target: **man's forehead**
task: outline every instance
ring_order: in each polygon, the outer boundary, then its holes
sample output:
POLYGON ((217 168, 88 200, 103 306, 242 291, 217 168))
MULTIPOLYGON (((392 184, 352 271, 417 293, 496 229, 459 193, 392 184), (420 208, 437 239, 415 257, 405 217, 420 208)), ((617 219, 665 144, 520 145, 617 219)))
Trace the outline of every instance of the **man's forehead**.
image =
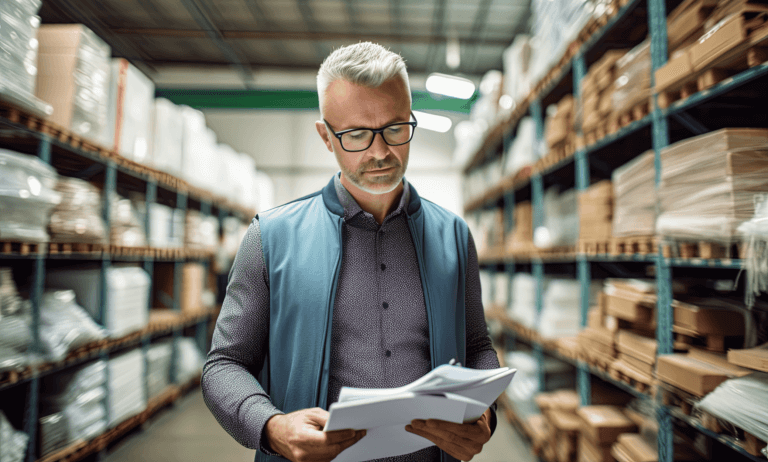
POLYGON ((330 84, 326 91, 324 102, 324 114, 328 120, 332 118, 340 122, 362 118, 394 118, 399 119, 410 115, 410 99, 406 87, 401 80, 391 79, 378 87, 369 87, 352 83, 344 80, 337 80, 330 84))

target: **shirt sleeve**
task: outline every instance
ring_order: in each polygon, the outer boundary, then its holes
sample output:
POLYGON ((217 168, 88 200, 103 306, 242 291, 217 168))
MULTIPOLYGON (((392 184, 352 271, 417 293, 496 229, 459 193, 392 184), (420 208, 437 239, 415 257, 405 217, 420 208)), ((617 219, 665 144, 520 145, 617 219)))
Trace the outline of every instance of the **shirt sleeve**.
MULTIPOLYGON (((466 276, 465 303, 466 335, 466 367, 478 369, 491 369, 500 367, 498 357, 488 333, 482 302, 478 257, 473 237, 470 232, 468 238, 468 254, 466 276)), ((492 412, 490 424, 492 435, 495 431, 497 420, 496 412, 498 404, 494 402, 491 408, 492 412)))
POLYGON ((268 419, 282 412, 275 407, 256 377, 261 370, 268 348, 269 322, 269 282, 263 256, 259 220, 254 219, 248 229, 236 256, 230 273, 225 296, 212 338, 212 345, 202 372, 201 387, 205 403, 223 428, 240 444, 251 449, 259 449, 270 455, 276 455, 262 444, 263 429, 268 419))

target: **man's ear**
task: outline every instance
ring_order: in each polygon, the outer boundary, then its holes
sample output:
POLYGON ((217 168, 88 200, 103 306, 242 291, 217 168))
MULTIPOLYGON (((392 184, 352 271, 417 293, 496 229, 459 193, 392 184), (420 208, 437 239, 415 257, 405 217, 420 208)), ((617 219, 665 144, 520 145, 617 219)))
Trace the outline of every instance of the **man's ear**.
POLYGON ((326 146, 329 151, 333 153, 333 148, 332 143, 330 137, 331 135, 328 130, 327 127, 323 121, 316 121, 316 129, 326 146))

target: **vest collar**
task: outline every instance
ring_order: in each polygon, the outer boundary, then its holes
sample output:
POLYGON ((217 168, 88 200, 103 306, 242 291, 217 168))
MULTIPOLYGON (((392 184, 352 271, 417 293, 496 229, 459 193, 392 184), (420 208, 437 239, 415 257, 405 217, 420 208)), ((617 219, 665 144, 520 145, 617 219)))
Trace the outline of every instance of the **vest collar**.
MULTIPOLYGON (((327 185, 322 189, 322 195, 326 208, 332 213, 340 217, 344 218, 344 209, 338 198, 338 195, 335 188, 334 178, 332 177, 327 185)), ((406 208, 406 214, 410 216, 415 214, 420 211, 421 205, 421 199, 413 185, 409 184, 410 188, 410 197, 409 202, 406 208)), ((338 171, 335 175, 339 175, 338 171)))

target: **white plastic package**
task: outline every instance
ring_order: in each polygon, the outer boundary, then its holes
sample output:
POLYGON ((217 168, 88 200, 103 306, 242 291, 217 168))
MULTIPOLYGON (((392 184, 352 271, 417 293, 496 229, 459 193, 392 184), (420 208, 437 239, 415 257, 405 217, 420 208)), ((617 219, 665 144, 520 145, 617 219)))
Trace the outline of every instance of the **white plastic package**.
POLYGON ((4 413, 0 410, 0 461, 5 462, 22 462, 25 458, 29 437, 25 432, 19 431, 14 429, 7 419, 4 413))
POLYGON ((544 224, 534 230, 534 244, 540 248, 550 248, 560 246, 575 245, 578 239, 578 211, 576 189, 571 189, 561 194, 555 186, 545 191, 544 202, 544 224))
POLYGON ((612 175, 612 182, 614 190, 614 203, 612 233, 614 237, 641 236, 649 236, 654 234, 656 217, 656 197, 654 157, 654 151, 647 151, 614 171, 612 175))
POLYGON ((151 164, 150 147, 152 126, 150 117, 154 104, 154 97, 155 87, 153 82, 139 70, 123 58, 116 58, 111 60, 110 67, 109 102, 107 125, 107 134, 108 146, 123 156, 136 162, 144 164, 151 164))
POLYGON ((181 107, 164 98, 158 98, 154 100, 153 122, 152 151, 150 159, 154 167, 160 170, 179 177, 182 177, 182 153, 183 131, 183 121, 181 117, 181 107))
POLYGON ((181 337, 177 343, 177 352, 176 375, 177 381, 181 383, 187 382, 197 376, 201 374, 205 359, 202 353, 195 343, 194 339, 187 337, 181 337))
POLYGON ((35 157, 0 148, 0 217, 0 239, 30 242, 46 242, 50 239, 46 229, 51 209, 60 202, 60 196, 54 189, 57 179, 56 171, 51 167, 35 157))
POLYGON ((114 194, 110 206, 110 244, 115 245, 129 247, 143 247, 147 245, 147 239, 143 222, 140 217, 136 204, 132 201, 117 194, 114 194))
POLYGON ((92 318, 76 303, 74 291, 67 290, 46 292, 43 297, 40 315, 40 337, 45 348, 50 361, 59 361, 65 358, 68 352, 82 345, 105 338, 107 333, 94 322, 92 318))
POLYGON ((55 189, 61 194, 62 200, 53 210, 50 219, 49 229, 52 241, 72 243, 74 242, 107 244, 106 226, 102 217, 102 210, 101 191, 91 183, 76 178, 66 177, 60 177, 55 189))
POLYGON ((111 358, 108 363, 109 375, 109 426, 113 427, 125 420, 141 412, 146 408, 147 402, 144 384, 145 367, 144 356, 140 349, 135 349, 111 358))
POLYGON ((745 302, 748 307, 754 306, 756 296, 768 291, 768 194, 760 194, 755 196, 755 213, 752 219, 741 224, 738 229, 742 241, 747 247, 744 265, 746 272, 746 287, 745 302))
POLYGON ((509 318, 514 320, 530 328, 535 328, 537 319, 535 293, 536 295, 536 285, 535 278, 531 275, 527 273, 516 273, 512 278, 511 300, 507 311, 509 318))

